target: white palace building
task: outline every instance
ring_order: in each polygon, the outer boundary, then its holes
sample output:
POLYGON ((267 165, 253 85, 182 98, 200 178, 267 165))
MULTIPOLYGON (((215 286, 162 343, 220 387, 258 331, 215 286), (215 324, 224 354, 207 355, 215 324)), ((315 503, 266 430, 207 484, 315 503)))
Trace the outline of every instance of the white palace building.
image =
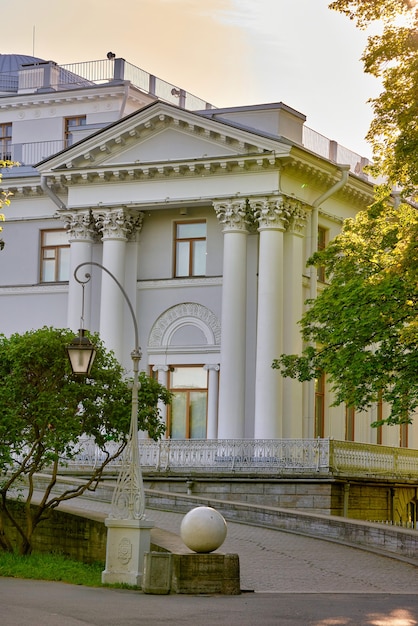
MULTIPOLYGON (((367 414, 357 414, 346 406, 334 407, 325 379, 308 385, 282 378, 271 362, 281 354, 301 352, 302 344, 298 326, 306 299, 314 297, 324 284, 321 272, 306 267, 307 258, 339 232, 342 222, 370 204, 374 187, 363 170, 366 160, 306 127, 304 115, 281 102, 220 109, 110 54, 106 60, 59 66, 55 62, 19 55, 0 55, 0 158, 18 161, 21 166, 3 171, 2 189, 14 193, 3 230, 5 247, 0 253, 0 295, 1 331, 6 335, 47 326, 79 330, 83 290, 72 274, 79 264, 93 261, 106 267, 122 283, 137 316, 142 354, 141 367, 175 392, 175 399, 165 415, 169 440, 300 439, 327 438, 344 441, 418 448, 418 425, 373 429, 369 424, 385 413, 378 404, 367 414)), ((129 371, 134 338, 131 318, 118 285, 97 267, 85 268, 93 275, 86 287, 84 328, 97 332, 129 371)))

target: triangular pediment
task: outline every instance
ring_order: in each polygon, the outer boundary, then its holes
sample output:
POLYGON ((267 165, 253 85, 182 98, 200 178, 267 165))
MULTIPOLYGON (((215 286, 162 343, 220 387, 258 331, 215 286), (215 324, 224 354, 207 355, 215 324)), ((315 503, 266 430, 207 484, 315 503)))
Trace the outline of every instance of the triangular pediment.
POLYGON ((38 165, 39 172, 46 174, 50 172, 134 167, 140 165, 171 164, 219 159, 244 158, 250 155, 260 156, 274 153, 275 157, 288 154, 291 148, 290 144, 233 126, 165 103, 157 102, 111 125, 38 165))

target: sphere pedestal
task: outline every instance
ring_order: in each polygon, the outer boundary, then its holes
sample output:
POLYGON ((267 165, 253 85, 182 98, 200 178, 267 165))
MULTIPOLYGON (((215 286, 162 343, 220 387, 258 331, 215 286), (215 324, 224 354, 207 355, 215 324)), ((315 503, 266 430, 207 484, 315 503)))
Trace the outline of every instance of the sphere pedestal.
POLYGON ((183 541, 188 548, 198 553, 209 553, 218 549, 223 543, 226 537, 227 531, 226 521, 220 513, 211 507, 205 507, 204 506, 193 509, 185 515, 181 523, 180 534, 183 541))

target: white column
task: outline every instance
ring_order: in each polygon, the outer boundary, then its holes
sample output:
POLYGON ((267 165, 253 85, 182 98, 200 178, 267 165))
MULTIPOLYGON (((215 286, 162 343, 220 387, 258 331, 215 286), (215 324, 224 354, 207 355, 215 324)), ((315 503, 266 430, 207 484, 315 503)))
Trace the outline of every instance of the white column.
POLYGON ((218 438, 222 439, 235 438, 242 438, 244 434, 245 412, 245 369, 246 347, 246 268, 247 226, 247 211, 245 198, 223 202, 215 202, 214 207, 219 221, 223 226, 224 237, 221 330, 221 350, 218 431, 218 438))
MULTIPOLYGON (((284 335, 283 342, 283 352, 287 354, 301 354, 303 345, 299 322, 303 313, 303 271, 304 267, 303 246, 303 238, 307 215, 301 204, 296 201, 288 200, 286 204, 290 205, 291 213, 288 230, 284 233, 284 283, 283 316, 284 335)), ((286 377, 283 381, 283 424, 282 437, 287 438, 302 438, 304 433, 303 422, 303 386, 299 381, 286 377)))
MULTIPOLYGON (((157 376, 158 382, 162 385, 167 388, 168 380, 168 376, 169 366, 156 364, 152 368, 154 372, 157 372, 157 376)), ((158 406, 162 420, 167 427, 167 406, 161 401, 159 401, 158 406)))
POLYGON ((259 245, 258 311, 257 318, 257 333, 254 436, 257 439, 282 437, 282 378, 277 370, 272 370, 272 363, 283 351, 283 233, 287 225, 289 214, 281 196, 273 199, 258 199, 250 203, 259 225, 260 240, 259 245))
MULTIPOLYGON (((138 225, 132 215, 123 208, 105 210, 95 210, 94 215, 98 229, 102 236, 103 247, 102 258, 102 265, 113 274, 123 287, 125 278, 125 266, 126 244, 129 235, 136 232, 138 225)), ((114 280, 106 272, 102 270, 101 285, 100 326, 100 335, 107 348, 113 350, 119 361, 123 359, 124 314, 125 301, 122 292, 114 280)), ((134 347, 132 338, 132 349, 134 347)))
MULTIPOLYGON (((82 287, 74 278, 74 271, 80 263, 92 261, 92 247, 95 237, 94 225, 90 211, 85 211, 75 212, 60 213, 60 217, 66 223, 70 245, 70 252, 69 287, 67 309, 67 327, 75 331, 81 327, 82 305, 82 299, 83 291, 82 287)), ((90 315, 91 309, 91 286, 88 282, 84 288, 84 328, 91 329, 90 315)), ((83 279, 86 272, 91 272, 91 268, 86 266, 77 273, 78 278, 83 279)))
POLYGON ((218 382, 219 378, 218 373, 220 368, 218 364, 206 364, 203 369, 208 371, 208 395, 207 418, 207 439, 218 439, 218 400, 219 384, 218 382))

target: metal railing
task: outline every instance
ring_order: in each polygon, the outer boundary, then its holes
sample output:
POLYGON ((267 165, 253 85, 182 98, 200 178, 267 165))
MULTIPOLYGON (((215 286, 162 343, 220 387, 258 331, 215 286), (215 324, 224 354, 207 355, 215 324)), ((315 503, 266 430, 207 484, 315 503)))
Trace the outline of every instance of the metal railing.
MULTIPOLYGON (((12 93, 27 93, 42 90, 63 91, 75 88, 85 88, 90 86, 107 84, 117 81, 127 81, 142 91, 159 99, 189 110, 211 109, 216 107, 204 100, 127 62, 122 58, 73 63, 60 66, 52 62, 41 62, 23 66, 16 77, 16 73, 1 72, 0 77, 0 97, 12 93)), ((367 159, 329 139, 304 125, 302 144, 307 149, 336 163, 349 164, 351 172, 371 182, 375 182, 364 171, 364 167, 370 163, 367 159)), ((11 159, 27 165, 32 165, 60 151, 64 147, 64 141, 13 144, 11 159)))
MULTIPOLYGON (((163 439, 157 442, 140 439, 141 465, 145 472, 202 473, 229 473, 272 474, 329 473, 335 476, 369 476, 389 478, 412 479, 418 477, 418 451, 409 449, 317 438, 319 439, 277 439, 255 440, 246 439, 226 440, 173 440, 163 439)), ((96 466, 101 461, 103 453, 89 438, 79 441, 79 452, 76 457, 66 463, 68 469, 80 471, 96 466)), ((112 452, 116 444, 109 442, 107 451, 112 452)), ((117 467, 120 463, 117 458, 113 463, 113 467, 117 467)))
MULTIPOLYGON (((22 165, 33 165, 63 150, 67 146, 63 138, 62 140, 58 140, 24 143, 12 143, 8 152, 9 159, 22 165)), ((1 153, 0 154, 0 158, 2 158, 1 153)))

